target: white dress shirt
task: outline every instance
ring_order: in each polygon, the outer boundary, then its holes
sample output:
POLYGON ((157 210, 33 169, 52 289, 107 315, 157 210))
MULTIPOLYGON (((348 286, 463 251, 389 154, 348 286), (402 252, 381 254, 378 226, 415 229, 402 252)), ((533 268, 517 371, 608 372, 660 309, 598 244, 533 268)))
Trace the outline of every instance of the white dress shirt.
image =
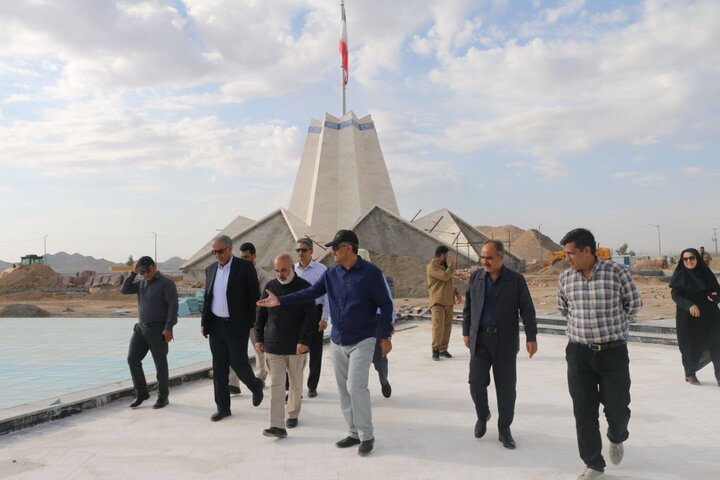
POLYGON ((214 315, 218 317, 229 318, 229 310, 227 300, 227 287, 232 261, 232 256, 226 265, 222 266, 218 263, 215 277, 213 285, 213 295, 211 307, 211 310, 214 315))
MULTIPOLYGON (((301 278, 302 278, 312 285, 319 280, 327 269, 324 265, 311 259, 307 266, 304 269, 298 261, 295 265, 296 274, 301 278)), ((315 300, 316 305, 323 305, 321 317, 322 320, 327 320, 329 316, 329 309, 327 303, 328 299, 326 294, 325 294, 315 300)))

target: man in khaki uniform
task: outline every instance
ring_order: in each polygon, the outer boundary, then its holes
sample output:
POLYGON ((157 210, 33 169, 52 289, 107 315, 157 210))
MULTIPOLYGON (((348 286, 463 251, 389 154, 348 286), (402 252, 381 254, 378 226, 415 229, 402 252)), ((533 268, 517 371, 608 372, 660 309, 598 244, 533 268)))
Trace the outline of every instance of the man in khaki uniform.
POLYGON ((449 249, 442 245, 437 247, 433 261, 427 266, 427 280, 429 296, 429 304, 432 316, 432 358, 437 361, 441 357, 452 358, 451 354, 447 351, 452 327, 453 305, 459 296, 453 285, 453 279, 456 263, 456 258, 449 255, 449 249))
POLYGON ((712 258, 709 252, 706 252, 704 246, 701 246, 699 250, 704 262, 710 267, 710 263, 712 260, 712 258))

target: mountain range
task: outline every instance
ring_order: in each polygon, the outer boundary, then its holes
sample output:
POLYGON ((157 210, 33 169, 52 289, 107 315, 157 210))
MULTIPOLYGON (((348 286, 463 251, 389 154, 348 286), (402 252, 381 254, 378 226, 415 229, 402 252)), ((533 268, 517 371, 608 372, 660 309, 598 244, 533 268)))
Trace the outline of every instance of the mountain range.
MULTIPOLYGON (((118 266, 125 264, 121 262, 113 262, 103 258, 98 259, 91 256, 85 256, 78 253, 71 254, 64 252, 59 252, 55 254, 48 254, 45 259, 47 264, 56 272, 66 274, 71 274, 84 271, 107 272, 111 266, 118 266)), ((187 260, 174 256, 163 262, 159 262, 158 266, 161 271, 176 271, 187 260)), ((12 266, 11 263, 0 261, 0 271, 12 266)))

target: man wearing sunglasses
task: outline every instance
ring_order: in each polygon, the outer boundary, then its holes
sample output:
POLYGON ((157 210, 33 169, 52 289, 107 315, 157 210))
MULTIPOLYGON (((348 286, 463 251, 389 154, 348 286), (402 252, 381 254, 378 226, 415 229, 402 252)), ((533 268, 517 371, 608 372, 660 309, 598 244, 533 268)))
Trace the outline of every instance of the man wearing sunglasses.
POLYGON ((208 338, 213 359, 213 376, 214 394, 217 410, 211 417, 211 421, 218 421, 230 415, 229 367, 233 369, 239 378, 252 392, 252 404, 257 407, 262 402, 264 382, 256 377, 249 363, 247 349, 250 329, 254 324, 256 308, 255 303, 259 297, 259 285, 256 270, 251 262, 232 255, 232 239, 226 235, 220 235, 212 241, 212 252, 218 260, 206 269, 205 295, 201 323, 201 333, 208 338))
POLYGON ((333 322, 331 333, 331 351, 342 412, 349 428, 348 436, 335 443, 338 448, 346 448, 358 445, 358 455, 367 456, 374 449, 374 441, 370 397, 368 386, 369 370, 375 348, 378 319, 375 312, 380 308, 380 343, 383 356, 387 355, 392 348, 390 337, 392 328, 392 313, 393 305, 380 269, 358 256, 359 239, 352 230, 339 230, 332 241, 325 245, 333 250, 336 264, 330 268, 310 287, 298 292, 278 297, 269 291, 268 297, 258 302, 260 307, 271 307, 300 304, 327 294, 333 322))
MULTIPOLYGON (((310 340, 309 349, 309 371, 307 383, 309 398, 317 397, 317 388, 321 372, 322 362, 324 332, 328 324, 329 308, 327 304, 327 295, 323 295, 315 300, 316 317, 314 333, 310 340)), ((327 269, 324 265, 313 260, 313 241, 306 237, 297 241, 296 250, 298 261, 295 265, 295 273, 312 285, 319 280, 327 269)))
POLYGON ((129 347, 127 359, 136 394, 135 400, 130 404, 130 408, 137 408, 150 397, 142 365, 142 361, 150 350, 157 371, 158 397, 152 408, 159 409, 168 405, 169 383, 169 374, 167 358, 168 344, 173 338, 173 326, 177 323, 178 309, 178 298, 176 284, 169 278, 164 276, 159 272, 153 258, 143 255, 136 263, 131 273, 121 287, 121 294, 137 294, 138 302, 138 322, 134 327, 129 347), (142 280, 134 281, 139 274, 142 280))

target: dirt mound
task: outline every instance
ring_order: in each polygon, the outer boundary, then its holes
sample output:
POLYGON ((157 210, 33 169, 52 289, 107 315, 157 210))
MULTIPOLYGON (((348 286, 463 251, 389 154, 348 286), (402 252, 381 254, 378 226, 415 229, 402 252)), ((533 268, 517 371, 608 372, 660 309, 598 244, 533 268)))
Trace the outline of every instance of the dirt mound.
POLYGON ((536 259, 548 259, 552 253, 563 249, 562 247, 551 239, 535 229, 531 229, 526 231, 515 239, 508 248, 511 252, 529 261, 536 259))
POLYGON ((0 311, 0 317, 11 318, 20 318, 43 317, 50 317, 50 313, 43 309, 34 305, 26 304, 9 304, 0 311))
POLYGON ((0 273, 0 292, 16 288, 47 288, 58 275, 50 266, 41 264, 32 264, 34 265, 19 266, 15 268, 8 269, 0 273))
POLYGON ((500 240, 506 244, 512 243, 526 231, 514 225, 506 225, 504 226, 476 226, 475 228, 488 237, 494 239, 500 240))

